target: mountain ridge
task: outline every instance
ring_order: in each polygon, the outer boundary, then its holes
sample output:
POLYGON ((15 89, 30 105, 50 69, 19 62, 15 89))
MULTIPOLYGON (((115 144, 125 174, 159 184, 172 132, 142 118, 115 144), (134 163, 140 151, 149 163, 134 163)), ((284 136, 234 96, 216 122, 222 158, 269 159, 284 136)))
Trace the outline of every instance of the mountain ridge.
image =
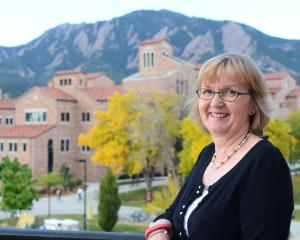
POLYGON ((173 46, 175 56, 196 64, 201 63, 211 57, 224 52, 238 52, 251 56, 258 64, 263 72, 289 71, 299 82, 300 78, 300 40, 290 40, 269 36, 248 25, 225 20, 218 21, 202 18, 185 16, 184 14, 172 12, 168 10, 138 10, 107 21, 100 21, 93 23, 85 23, 73 24, 65 23, 45 31, 42 35, 26 44, 14 47, 0 47, 0 86, 5 92, 9 92, 11 96, 19 96, 34 85, 45 85, 55 71, 80 67, 86 72, 97 71, 103 71, 117 83, 121 83, 123 78, 137 71, 138 67, 138 46, 143 40, 159 37, 166 37, 173 46))

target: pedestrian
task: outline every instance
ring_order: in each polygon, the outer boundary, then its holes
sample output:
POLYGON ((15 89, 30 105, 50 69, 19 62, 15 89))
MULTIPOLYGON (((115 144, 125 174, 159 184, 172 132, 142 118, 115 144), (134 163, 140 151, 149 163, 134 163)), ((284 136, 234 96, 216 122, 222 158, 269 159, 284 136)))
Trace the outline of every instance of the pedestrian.
POLYGON ((264 127, 269 123, 270 106, 269 99, 264 80, 255 63, 248 57, 238 54, 225 53, 211 59, 202 65, 196 83, 194 104, 192 108, 201 126, 211 135, 213 142, 200 151, 199 157, 175 200, 168 209, 151 223, 145 233, 146 239, 151 240, 182 239, 199 240, 255 240, 284 240, 288 239, 291 220, 294 205, 293 200, 291 179, 288 165, 280 151, 262 135, 264 127))
POLYGON ((83 190, 80 186, 77 190, 78 200, 79 202, 82 198, 83 192, 83 190))
POLYGON ((60 189, 57 189, 56 192, 57 202, 62 202, 62 201, 61 197, 62 193, 60 189))

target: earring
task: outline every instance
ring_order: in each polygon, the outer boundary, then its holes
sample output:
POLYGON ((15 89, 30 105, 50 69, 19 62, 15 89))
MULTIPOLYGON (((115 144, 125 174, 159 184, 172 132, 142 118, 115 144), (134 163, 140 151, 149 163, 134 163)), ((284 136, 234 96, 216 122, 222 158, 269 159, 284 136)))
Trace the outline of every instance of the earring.
POLYGON ((252 109, 249 113, 250 116, 253 116, 255 113, 254 109, 253 111, 252 109))

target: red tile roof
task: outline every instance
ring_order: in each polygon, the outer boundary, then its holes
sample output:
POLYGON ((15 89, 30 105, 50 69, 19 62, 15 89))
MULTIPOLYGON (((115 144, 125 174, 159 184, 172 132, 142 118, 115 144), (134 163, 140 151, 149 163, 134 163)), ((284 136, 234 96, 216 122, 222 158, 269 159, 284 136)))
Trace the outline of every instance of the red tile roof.
POLYGON ((295 98, 300 96, 300 88, 299 87, 294 89, 285 97, 290 98, 295 98))
POLYGON ((77 100, 77 99, 70 95, 66 93, 59 89, 50 87, 34 87, 33 90, 36 90, 42 93, 42 94, 52 98, 58 101, 72 101, 76 102, 77 100))
POLYGON ((0 109, 15 109, 15 106, 16 100, 12 99, 1 99, 0 102, 0 109))
POLYGON ((7 128, 0 129, 0 137, 3 138, 33 138, 37 137, 46 132, 55 126, 56 125, 14 125, 14 126, 7 128))
POLYGON ((288 72, 284 71, 285 72, 268 73, 266 73, 263 75, 266 80, 279 80, 284 78, 288 76, 289 74, 288 72))
POLYGON ((84 92, 88 95, 96 100, 108 100, 108 98, 112 96, 115 92, 120 92, 121 94, 125 93, 125 91, 121 85, 116 85, 114 86, 101 87, 97 87, 82 89, 83 93, 84 92))
POLYGON ((76 69, 69 70, 65 70, 57 71, 55 74, 55 76, 65 75, 74 74, 78 74, 83 73, 81 69, 80 68, 76 68, 76 69))
POLYGON ((88 73, 85 75, 87 80, 93 79, 99 77, 104 76, 106 75, 102 72, 91 72, 93 73, 88 73))
POLYGON ((158 43, 163 41, 167 41, 169 43, 168 39, 164 37, 162 37, 160 38, 148 39, 142 42, 140 45, 153 44, 158 43))

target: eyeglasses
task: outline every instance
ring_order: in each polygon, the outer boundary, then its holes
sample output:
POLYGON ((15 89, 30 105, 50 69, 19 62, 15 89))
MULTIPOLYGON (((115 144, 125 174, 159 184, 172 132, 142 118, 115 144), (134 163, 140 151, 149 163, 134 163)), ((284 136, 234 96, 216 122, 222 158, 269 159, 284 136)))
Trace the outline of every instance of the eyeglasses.
POLYGON ((230 102, 234 101, 241 95, 248 95, 252 93, 248 92, 244 93, 234 90, 230 89, 225 89, 218 91, 214 91, 210 89, 206 88, 202 88, 197 90, 196 91, 196 92, 199 98, 205 100, 209 100, 213 99, 213 98, 216 93, 219 94, 220 99, 221 99, 224 101, 230 102))

